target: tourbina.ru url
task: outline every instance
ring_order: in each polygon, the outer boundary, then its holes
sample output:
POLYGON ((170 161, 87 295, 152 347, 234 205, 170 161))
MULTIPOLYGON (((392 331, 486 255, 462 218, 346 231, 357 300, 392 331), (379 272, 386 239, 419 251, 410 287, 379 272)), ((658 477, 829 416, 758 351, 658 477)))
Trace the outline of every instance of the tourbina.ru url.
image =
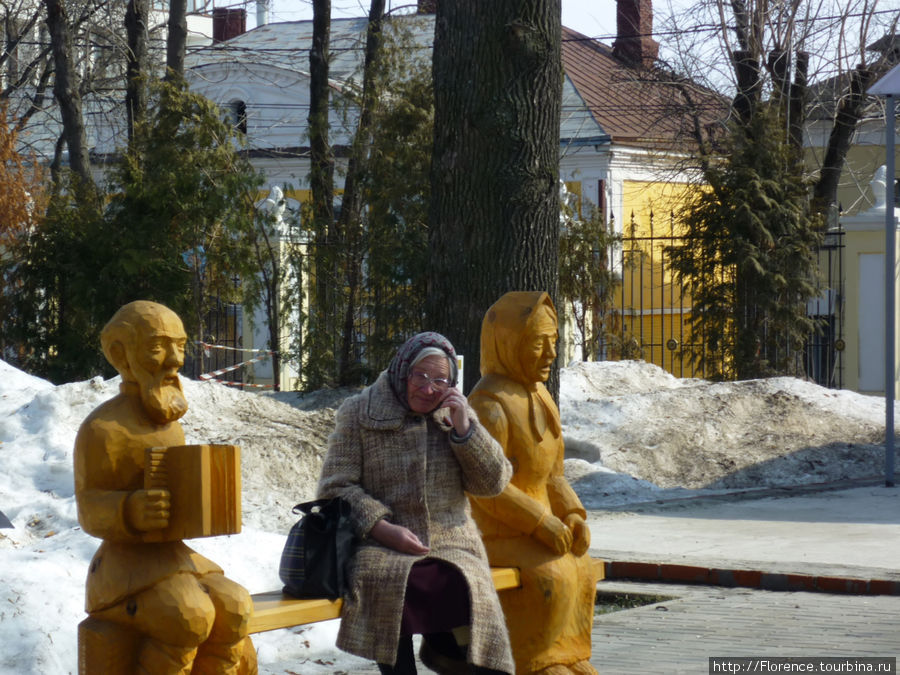
POLYGON ((823 673, 839 673, 843 674, 862 673, 896 674, 896 657, 709 657, 709 671, 711 675, 715 673, 805 673, 816 674, 823 673))

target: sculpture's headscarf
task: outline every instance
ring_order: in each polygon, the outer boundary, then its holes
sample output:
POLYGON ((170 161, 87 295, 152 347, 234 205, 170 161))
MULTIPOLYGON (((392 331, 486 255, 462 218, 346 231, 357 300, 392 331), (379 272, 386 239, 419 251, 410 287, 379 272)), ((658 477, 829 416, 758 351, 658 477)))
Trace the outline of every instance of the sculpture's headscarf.
POLYGON ((519 348, 522 341, 528 337, 532 329, 533 320, 542 306, 550 310, 553 316, 557 316, 555 308, 549 295, 542 291, 513 291, 505 294, 487 310, 482 323, 481 338, 480 370, 482 375, 499 374, 521 383, 529 391, 529 413, 533 424, 535 406, 540 405, 546 409, 546 418, 555 434, 560 432, 557 406, 542 382, 536 382, 526 375, 520 361, 519 348))
POLYGON ((408 408, 407 391, 407 381, 410 367, 416 362, 419 354, 426 348, 437 348, 447 356, 450 364, 450 374, 451 386, 456 386, 458 371, 456 352, 454 348, 447 338, 435 332, 424 332, 416 335, 411 338, 401 346, 391 361, 387 371, 391 387, 396 397, 408 408))

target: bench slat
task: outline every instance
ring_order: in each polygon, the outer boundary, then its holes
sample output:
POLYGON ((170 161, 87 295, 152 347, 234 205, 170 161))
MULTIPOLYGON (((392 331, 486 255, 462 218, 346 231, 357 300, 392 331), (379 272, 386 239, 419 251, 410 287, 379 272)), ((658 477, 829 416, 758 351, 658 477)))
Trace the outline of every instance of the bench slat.
POLYGON ((249 623, 249 633, 256 633, 298 625, 339 618, 342 605, 342 599, 330 600, 322 598, 308 599, 302 599, 294 598, 279 591, 252 595, 254 608, 249 623))
MULTIPOLYGON (((339 618, 342 605, 342 599, 330 600, 322 598, 300 599, 284 594, 280 590, 253 595, 253 611, 249 624, 249 633, 256 633, 332 619, 339 618)), ((492 575, 497 591, 520 586, 520 571, 516 568, 492 568, 492 575)))

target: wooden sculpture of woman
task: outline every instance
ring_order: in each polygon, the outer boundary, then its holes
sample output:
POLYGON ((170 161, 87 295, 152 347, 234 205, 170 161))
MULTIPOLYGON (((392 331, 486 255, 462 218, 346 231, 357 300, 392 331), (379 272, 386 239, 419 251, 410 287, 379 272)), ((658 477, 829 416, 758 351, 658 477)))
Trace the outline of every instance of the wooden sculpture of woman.
POLYGON ((557 313, 546 292, 510 292, 501 297, 484 315, 481 337, 481 377, 468 398, 483 424, 500 443, 515 469, 510 484, 497 498, 472 498, 473 515, 480 527, 491 565, 520 567, 522 587, 502 592, 500 597, 509 630, 517 673, 539 673, 544 675, 597 673, 589 662, 596 578, 589 555, 590 535, 584 508, 563 473, 564 448, 558 409, 544 385, 556 355, 557 313))

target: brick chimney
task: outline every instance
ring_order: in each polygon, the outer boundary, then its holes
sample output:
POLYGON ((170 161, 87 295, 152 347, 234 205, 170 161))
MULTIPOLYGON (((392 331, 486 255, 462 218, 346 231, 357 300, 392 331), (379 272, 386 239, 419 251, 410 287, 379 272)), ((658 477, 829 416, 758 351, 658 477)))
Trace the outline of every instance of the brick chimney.
POLYGON ((644 67, 651 67, 658 57, 659 45, 652 36, 653 26, 652 0, 617 0, 617 36, 613 46, 613 56, 633 66, 644 67))
POLYGON ((213 43, 218 43, 229 40, 245 32, 246 32, 246 10, 242 8, 213 8, 213 43))

